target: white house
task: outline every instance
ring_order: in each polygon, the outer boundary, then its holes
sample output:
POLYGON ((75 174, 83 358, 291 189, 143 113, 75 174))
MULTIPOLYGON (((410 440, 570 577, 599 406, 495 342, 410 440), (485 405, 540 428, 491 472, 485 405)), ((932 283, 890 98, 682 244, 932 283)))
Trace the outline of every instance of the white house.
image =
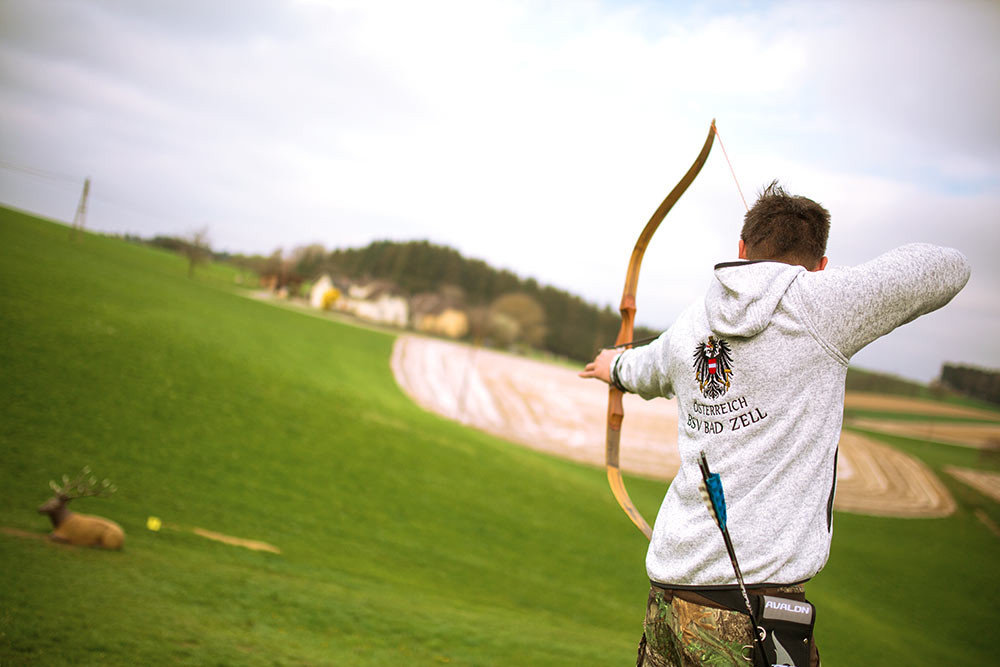
POLYGON ((342 308, 362 319, 383 324, 401 327, 406 327, 409 320, 409 306, 406 299, 392 294, 390 285, 386 283, 375 282, 364 286, 358 285, 351 286, 348 291, 348 298, 344 299, 342 308))

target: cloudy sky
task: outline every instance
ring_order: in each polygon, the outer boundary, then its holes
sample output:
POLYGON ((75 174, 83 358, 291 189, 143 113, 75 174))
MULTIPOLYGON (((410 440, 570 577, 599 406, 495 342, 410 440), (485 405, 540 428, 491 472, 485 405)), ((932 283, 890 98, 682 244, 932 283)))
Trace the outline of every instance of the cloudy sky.
MULTIPOLYGON (((363 245, 374 239, 428 239, 604 304, 617 305, 631 248, 645 221, 695 157, 714 117, 747 200, 773 177, 831 210, 830 266, 861 263, 896 245, 917 240, 957 246, 973 261, 973 279, 951 305, 877 342, 855 357, 857 365, 922 380, 934 378, 943 360, 1000 368, 1000 269, 993 257, 1000 247, 1000 6, 993 2, 545 2, 320 0, 274 1, 0 0, 0 202, 65 221, 72 219, 85 176, 93 179, 88 227, 102 231, 182 235, 207 225, 215 249, 263 253, 318 241, 329 248, 363 245)), ((713 263, 733 258, 744 208, 718 142, 699 178, 667 218, 647 252, 639 293, 639 322, 663 328, 707 284, 713 263)))

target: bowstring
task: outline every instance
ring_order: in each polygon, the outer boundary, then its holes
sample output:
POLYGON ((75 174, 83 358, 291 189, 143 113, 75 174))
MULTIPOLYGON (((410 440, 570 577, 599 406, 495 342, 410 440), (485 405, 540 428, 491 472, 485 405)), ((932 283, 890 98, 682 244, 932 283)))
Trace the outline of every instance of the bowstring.
POLYGON ((746 210, 750 211, 744 196, 734 169, 732 164, 729 158, 720 134, 715 124, 712 125, 713 129, 716 136, 735 182, 742 201, 746 210))

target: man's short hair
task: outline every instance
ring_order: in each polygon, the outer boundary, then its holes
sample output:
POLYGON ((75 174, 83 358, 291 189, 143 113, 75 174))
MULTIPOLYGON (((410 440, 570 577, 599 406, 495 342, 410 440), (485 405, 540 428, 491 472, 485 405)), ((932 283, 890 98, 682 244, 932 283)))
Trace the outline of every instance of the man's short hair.
POLYGON ((806 197, 789 195, 775 180, 761 191, 754 206, 746 214, 740 238, 744 241, 748 260, 767 259, 802 265, 811 270, 825 254, 830 225, 830 214, 823 206, 806 197))

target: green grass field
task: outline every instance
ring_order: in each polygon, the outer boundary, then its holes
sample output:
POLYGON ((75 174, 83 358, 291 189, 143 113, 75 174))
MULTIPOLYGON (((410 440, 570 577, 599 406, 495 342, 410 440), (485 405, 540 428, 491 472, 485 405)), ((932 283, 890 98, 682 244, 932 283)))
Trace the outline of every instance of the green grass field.
MULTIPOLYGON (((642 566, 646 542, 617 508, 601 471, 547 457, 426 413, 412 404, 396 386, 387 365, 393 337, 256 302, 236 292, 227 267, 202 267, 192 281, 181 257, 95 235, 73 243, 65 227, 0 208, 0 453, 0 526, 43 537, 50 526, 34 509, 48 497, 47 481, 89 465, 120 488, 113 498, 77 500, 73 509, 113 517, 128 533, 124 552, 114 553, 64 546, 0 531, 0 665, 18 664, 619 665, 633 665, 648 583, 642 566), (194 526, 277 545, 282 554, 251 551, 204 539, 187 530, 194 526), (166 528, 154 533, 144 527, 150 514, 163 518, 166 528)), ((988 500, 962 495, 957 515, 937 520, 876 519, 837 513, 831 562, 809 587, 810 598, 818 605, 818 637, 825 665, 994 665, 1000 543, 971 513, 988 500)), ((661 483, 632 478, 628 489, 647 516, 653 514, 665 489, 661 483)), ((949 464, 949 447, 932 464, 949 464)))

